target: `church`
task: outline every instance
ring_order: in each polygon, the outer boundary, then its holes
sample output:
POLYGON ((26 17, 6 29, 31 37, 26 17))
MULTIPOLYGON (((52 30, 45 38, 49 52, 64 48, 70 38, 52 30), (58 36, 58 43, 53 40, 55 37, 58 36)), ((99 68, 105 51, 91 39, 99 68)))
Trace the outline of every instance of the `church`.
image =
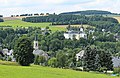
POLYGON ((38 36, 39 35, 35 34, 34 45, 33 44, 34 51, 33 49, 33 54, 37 56, 44 56, 47 61, 49 57, 47 53, 42 50, 39 49, 39 47, 38 36))

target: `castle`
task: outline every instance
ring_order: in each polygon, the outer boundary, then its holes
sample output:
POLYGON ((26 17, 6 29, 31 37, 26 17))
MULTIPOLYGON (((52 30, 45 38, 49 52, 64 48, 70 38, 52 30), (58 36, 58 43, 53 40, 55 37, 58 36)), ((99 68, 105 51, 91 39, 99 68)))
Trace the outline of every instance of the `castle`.
POLYGON ((87 34, 86 34, 82 25, 82 23, 80 27, 79 26, 79 31, 75 31, 70 28, 67 32, 64 33, 65 40, 66 39, 71 39, 72 40, 74 38, 78 40, 81 38, 83 38, 87 39, 87 34))

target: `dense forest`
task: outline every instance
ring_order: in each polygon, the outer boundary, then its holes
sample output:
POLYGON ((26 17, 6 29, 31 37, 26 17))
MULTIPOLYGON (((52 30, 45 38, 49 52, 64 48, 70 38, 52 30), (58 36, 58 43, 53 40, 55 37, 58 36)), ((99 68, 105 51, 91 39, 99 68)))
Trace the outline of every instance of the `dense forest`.
POLYGON ((32 17, 27 17, 22 19, 23 21, 35 23, 42 22, 52 22, 53 25, 66 25, 67 24, 68 26, 69 23, 74 24, 81 24, 81 22, 84 24, 88 24, 88 22, 95 21, 106 21, 114 23, 118 23, 118 21, 116 19, 108 17, 98 16, 87 16, 89 17, 82 15, 48 15, 50 16, 46 16, 32 17))
POLYGON ((96 10, 87 10, 85 11, 80 11, 70 12, 60 13, 62 14, 66 14, 79 15, 102 15, 115 14, 108 11, 96 10))
POLYGON ((0 22, 4 22, 4 20, 0 18, 0 22))
POLYGON ((115 34, 104 32, 103 32, 95 30, 96 31, 92 34, 89 33, 89 30, 91 29, 87 29, 86 33, 88 33, 88 38, 86 39, 82 38, 79 40, 75 40, 77 39, 72 40, 68 39, 68 40, 64 38, 64 32, 62 31, 57 31, 53 33, 47 32, 46 34, 46 31, 42 31, 41 28, 35 28, 29 27, 28 29, 24 28, 20 28, 15 30, 11 28, 5 28, 7 29, 0 28, 0 43, 2 48, 4 48, 13 49, 14 47, 15 41, 20 37, 26 35, 28 37, 33 41, 34 39, 35 32, 39 33, 38 34, 38 39, 40 43, 40 48, 45 51, 54 53, 59 50, 62 50, 66 48, 70 49, 81 48, 81 49, 87 46, 88 45, 94 45, 99 47, 103 49, 107 49, 111 51, 110 52, 114 54, 119 53, 120 48, 119 45, 120 47, 120 42, 118 41, 116 41, 116 39, 114 35, 115 34), (96 39, 93 39, 92 36, 96 36, 96 39))

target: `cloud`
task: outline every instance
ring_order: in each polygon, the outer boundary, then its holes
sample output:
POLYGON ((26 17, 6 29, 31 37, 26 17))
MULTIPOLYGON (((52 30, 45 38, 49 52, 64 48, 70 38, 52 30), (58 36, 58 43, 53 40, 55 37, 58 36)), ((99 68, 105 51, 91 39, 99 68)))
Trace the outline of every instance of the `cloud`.
POLYGON ((120 13, 120 9, 119 6, 120 0, 0 0, 0 14, 2 14, 6 16, 10 16, 12 14, 16 14, 31 13, 39 13, 44 12, 44 13, 48 12, 52 13, 56 12, 58 13, 70 11, 86 10, 106 10, 114 12, 116 12, 120 13))

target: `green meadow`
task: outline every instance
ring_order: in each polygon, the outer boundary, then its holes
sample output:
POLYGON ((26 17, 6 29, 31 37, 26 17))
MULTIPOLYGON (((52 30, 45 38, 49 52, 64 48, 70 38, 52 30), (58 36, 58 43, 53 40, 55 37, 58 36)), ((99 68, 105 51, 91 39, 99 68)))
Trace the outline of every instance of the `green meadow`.
POLYGON ((65 31, 66 29, 66 27, 60 26, 53 26, 49 25, 52 23, 35 23, 25 22, 19 19, 15 20, 5 20, 5 21, 0 23, 0 26, 12 26, 13 28, 22 27, 39 27, 44 28, 48 26, 52 31, 57 31, 57 30, 61 31, 65 31))
POLYGON ((112 77, 108 75, 102 74, 98 74, 94 73, 90 72, 92 73, 84 72, 76 71, 68 69, 64 69, 52 68, 48 67, 36 66, 27 66, 29 67, 16 66, 0 65, 0 78, 118 78, 116 77, 112 77))

